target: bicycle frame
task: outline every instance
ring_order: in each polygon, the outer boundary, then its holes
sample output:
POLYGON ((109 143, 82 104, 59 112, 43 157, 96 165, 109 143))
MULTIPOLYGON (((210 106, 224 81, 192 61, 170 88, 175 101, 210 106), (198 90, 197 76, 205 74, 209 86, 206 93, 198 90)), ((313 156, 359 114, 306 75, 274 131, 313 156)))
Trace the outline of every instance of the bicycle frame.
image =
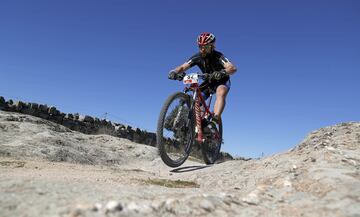
POLYGON ((202 120, 207 116, 212 115, 214 114, 210 111, 210 107, 212 98, 212 94, 210 94, 210 99, 207 105, 206 102, 204 98, 201 93, 198 83, 195 83, 190 85, 190 87, 186 87, 184 91, 185 93, 189 90, 193 92, 193 102, 191 106, 191 110, 195 111, 196 124, 195 129, 195 133, 198 133, 196 140, 201 143, 204 142, 202 124, 202 120), (200 107, 200 103, 204 106, 205 110, 203 114, 202 113, 200 107))

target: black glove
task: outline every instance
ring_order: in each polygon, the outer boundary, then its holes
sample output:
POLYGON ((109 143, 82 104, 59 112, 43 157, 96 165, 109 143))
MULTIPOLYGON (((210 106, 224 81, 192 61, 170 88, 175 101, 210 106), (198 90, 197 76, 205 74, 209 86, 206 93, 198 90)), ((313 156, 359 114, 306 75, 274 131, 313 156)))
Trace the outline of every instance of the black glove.
POLYGON ((168 78, 172 80, 179 80, 179 81, 183 80, 183 77, 184 79, 186 73, 182 72, 183 73, 177 73, 177 72, 173 70, 169 72, 168 78))
POLYGON ((173 70, 169 72, 168 77, 168 78, 172 80, 176 80, 177 75, 176 71, 173 70))
POLYGON ((202 75, 202 79, 205 81, 206 80, 210 80, 211 78, 211 74, 207 73, 203 73, 202 75))
POLYGON ((187 73, 183 72, 181 73, 177 73, 177 80, 182 81, 184 78, 186 74, 187 73))
POLYGON ((227 75, 225 71, 226 70, 221 70, 219 71, 214 71, 211 75, 211 80, 219 80, 223 78, 227 75))

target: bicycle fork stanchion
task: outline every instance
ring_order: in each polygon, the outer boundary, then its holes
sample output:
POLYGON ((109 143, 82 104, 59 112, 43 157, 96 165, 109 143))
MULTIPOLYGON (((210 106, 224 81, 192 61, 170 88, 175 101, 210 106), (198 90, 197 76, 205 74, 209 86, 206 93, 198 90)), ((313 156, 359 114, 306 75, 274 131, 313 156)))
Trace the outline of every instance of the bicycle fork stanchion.
POLYGON ((173 128, 175 128, 180 118, 182 112, 183 106, 184 105, 180 105, 178 109, 178 111, 173 124, 173 128))
POLYGON ((195 97, 195 107, 196 123, 195 132, 199 134, 197 136, 197 141, 201 143, 202 141, 203 143, 203 135, 201 123, 201 114, 199 98, 197 97, 195 97))

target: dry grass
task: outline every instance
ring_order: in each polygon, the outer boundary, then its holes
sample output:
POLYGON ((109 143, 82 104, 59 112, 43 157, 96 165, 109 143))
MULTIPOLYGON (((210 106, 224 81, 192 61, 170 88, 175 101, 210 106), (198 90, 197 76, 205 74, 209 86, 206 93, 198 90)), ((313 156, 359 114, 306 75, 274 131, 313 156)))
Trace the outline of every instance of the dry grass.
POLYGON ((197 188, 201 187, 197 183, 190 181, 174 180, 164 179, 149 179, 147 180, 138 180, 145 184, 150 185, 156 185, 169 188, 197 188))
POLYGON ((7 167, 18 168, 23 167, 25 166, 25 162, 21 161, 0 161, 0 166, 7 167))

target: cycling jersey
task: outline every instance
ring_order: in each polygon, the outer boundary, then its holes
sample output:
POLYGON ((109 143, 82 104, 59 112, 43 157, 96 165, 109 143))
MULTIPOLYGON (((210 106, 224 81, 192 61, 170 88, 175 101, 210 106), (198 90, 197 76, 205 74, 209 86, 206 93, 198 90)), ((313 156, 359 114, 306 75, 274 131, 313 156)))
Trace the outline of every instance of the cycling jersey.
MULTIPOLYGON (((191 67, 197 65, 203 73, 207 73, 211 74, 215 71, 219 71, 225 68, 224 65, 229 61, 222 53, 215 50, 212 53, 204 57, 199 52, 192 56, 187 62, 191 67)), ((230 88, 230 79, 229 75, 228 75, 223 78, 217 81, 213 81, 209 82, 207 81, 203 82, 200 86, 201 91, 206 93, 207 91, 206 96, 210 95, 209 94, 207 90, 209 86, 213 91, 216 91, 216 88, 220 85, 224 85, 228 87, 229 90, 230 88)))
MULTIPOLYGON (((219 71, 223 69, 224 69, 224 64, 230 61, 222 54, 222 53, 215 50, 212 53, 204 57, 201 56, 200 52, 197 53, 190 58, 187 62, 191 67, 197 65, 203 73, 207 73, 211 74, 215 71, 219 71)), ((229 80, 229 76, 225 76, 221 81, 225 81, 229 80)))

